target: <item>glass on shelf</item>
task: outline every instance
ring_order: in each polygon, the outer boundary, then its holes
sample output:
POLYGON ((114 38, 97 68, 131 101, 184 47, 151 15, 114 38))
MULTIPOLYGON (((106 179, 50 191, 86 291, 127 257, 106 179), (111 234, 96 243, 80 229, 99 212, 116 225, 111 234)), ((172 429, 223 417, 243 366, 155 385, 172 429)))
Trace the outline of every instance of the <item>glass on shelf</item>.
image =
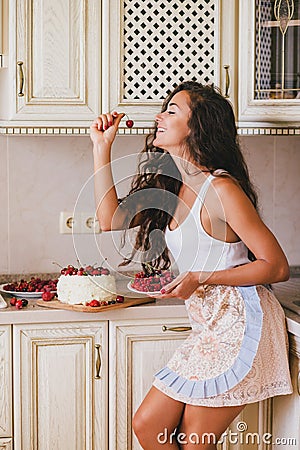
POLYGON ((255 62, 254 99, 259 100, 296 100, 300 101, 300 0, 255 0, 255 62))

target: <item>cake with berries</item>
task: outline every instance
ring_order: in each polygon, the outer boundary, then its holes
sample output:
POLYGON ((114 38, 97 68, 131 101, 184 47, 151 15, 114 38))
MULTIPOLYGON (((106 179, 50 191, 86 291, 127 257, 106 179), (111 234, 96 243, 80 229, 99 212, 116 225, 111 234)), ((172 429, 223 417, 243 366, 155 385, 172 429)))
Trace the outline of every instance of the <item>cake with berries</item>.
POLYGON ((81 304, 86 305, 93 300, 108 302, 116 298, 116 286, 115 277, 111 275, 108 269, 101 266, 97 267, 91 266, 82 267, 78 269, 70 265, 61 270, 61 274, 57 283, 57 296, 59 301, 72 305, 81 304))

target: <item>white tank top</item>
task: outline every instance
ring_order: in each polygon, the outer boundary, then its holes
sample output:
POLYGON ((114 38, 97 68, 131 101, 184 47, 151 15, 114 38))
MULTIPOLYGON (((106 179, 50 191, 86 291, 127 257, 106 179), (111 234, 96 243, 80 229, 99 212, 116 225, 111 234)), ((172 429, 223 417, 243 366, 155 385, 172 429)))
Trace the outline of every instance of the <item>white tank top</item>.
POLYGON ((166 228, 165 237, 167 246, 172 254, 177 265, 180 273, 188 271, 216 271, 231 268, 238 265, 248 263, 248 249, 242 241, 231 243, 219 240, 209 235, 204 229, 201 223, 200 214, 208 188, 211 182, 215 178, 213 175, 209 175, 202 186, 200 191, 188 215, 179 227, 173 230, 166 228))

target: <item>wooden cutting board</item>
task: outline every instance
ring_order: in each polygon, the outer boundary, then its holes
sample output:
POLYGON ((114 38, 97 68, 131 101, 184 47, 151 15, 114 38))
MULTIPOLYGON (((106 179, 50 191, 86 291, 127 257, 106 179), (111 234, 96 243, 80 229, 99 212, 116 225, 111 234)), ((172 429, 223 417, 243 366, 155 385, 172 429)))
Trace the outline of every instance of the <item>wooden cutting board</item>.
POLYGON ((72 305, 60 302, 59 300, 44 301, 40 299, 35 302, 39 306, 54 309, 59 309, 70 310, 80 312, 87 312, 91 313, 112 310, 110 309, 126 308, 131 306, 135 306, 152 302, 155 302, 155 299, 150 297, 134 298, 125 297, 124 302, 122 303, 117 303, 105 306, 93 307, 81 305, 72 305))

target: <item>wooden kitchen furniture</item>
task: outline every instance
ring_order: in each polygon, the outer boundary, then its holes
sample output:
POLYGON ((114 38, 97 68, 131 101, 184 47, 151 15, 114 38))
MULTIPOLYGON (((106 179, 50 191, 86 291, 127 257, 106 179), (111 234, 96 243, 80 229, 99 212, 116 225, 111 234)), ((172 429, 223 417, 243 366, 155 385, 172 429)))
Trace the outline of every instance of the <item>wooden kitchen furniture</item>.
MULTIPOLYGON (((132 432, 131 423, 132 415, 151 385, 154 373, 163 366, 175 349, 189 333, 189 326, 184 305, 180 302, 174 303, 165 301, 119 310, 96 313, 86 313, 38 308, 32 300, 28 307, 20 311, 9 308, 0 312, 0 372, 1 376, 0 395, 0 450, 51 450, 55 449, 74 450, 136 450, 140 448, 132 432)), ((291 359, 295 390, 293 395, 248 405, 231 426, 231 433, 239 433, 240 437, 253 436, 254 442, 252 446, 230 443, 228 436, 218 449, 253 449, 270 448, 263 443, 257 444, 256 440, 269 433, 274 437, 299 438, 299 395, 297 388, 299 381, 299 347, 300 325, 293 321, 291 359)))

